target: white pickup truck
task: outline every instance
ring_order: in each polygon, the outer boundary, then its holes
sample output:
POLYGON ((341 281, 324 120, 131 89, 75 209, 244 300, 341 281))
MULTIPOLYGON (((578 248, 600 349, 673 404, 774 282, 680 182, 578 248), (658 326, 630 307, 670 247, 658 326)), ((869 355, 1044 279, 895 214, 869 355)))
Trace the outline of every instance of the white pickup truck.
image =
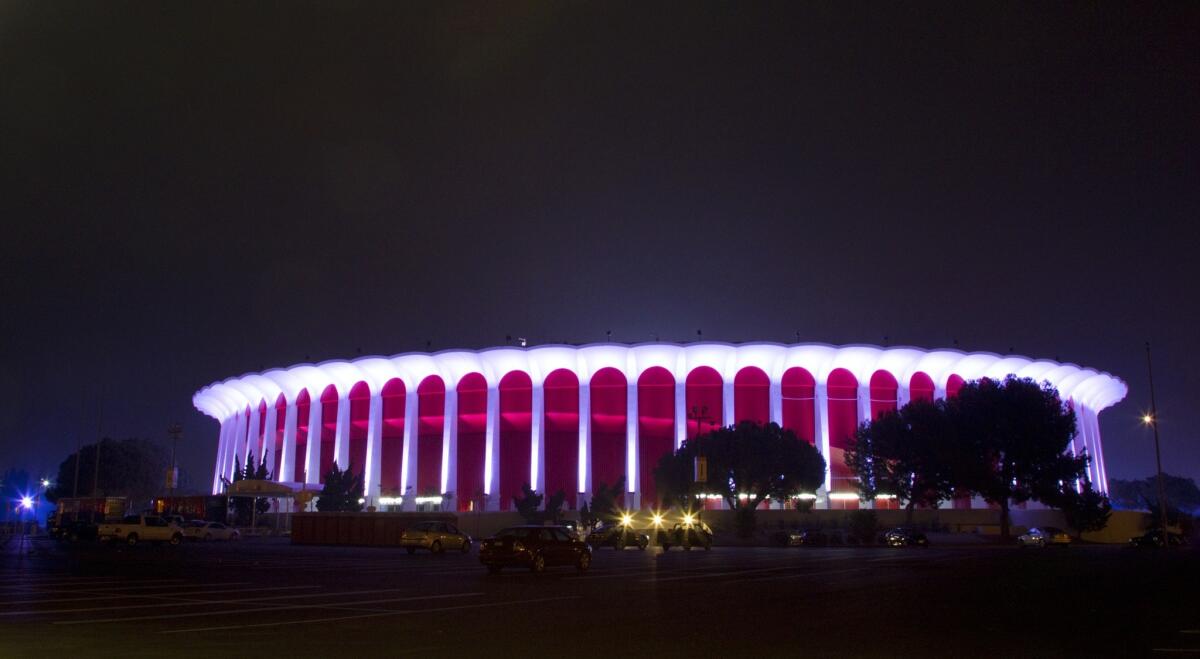
POLYGON ((102 540, 122 541, 132 546, 140 542, 168 542, 174 546, 183 541, 183 533, 181 528, 161 517, 149 515, 127 515, 120 522, 101 524, 97 532, 98 537, 102 540))

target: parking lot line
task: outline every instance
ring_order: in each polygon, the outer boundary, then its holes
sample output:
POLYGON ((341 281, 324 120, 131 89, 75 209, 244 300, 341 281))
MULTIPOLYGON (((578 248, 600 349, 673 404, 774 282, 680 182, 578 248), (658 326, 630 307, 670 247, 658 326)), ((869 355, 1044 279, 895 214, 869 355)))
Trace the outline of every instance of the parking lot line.
POLYGON ((21 592, 15 592, 14 595, 74 593, 102 594, 114 591, 133 591, 169 588, 182 588, 248 585, 253 582, 228 582, 209 584, 189 584, 183 583, 148 585, 141 586, 135 585, 111 585, 107 585, 95 588, 89 587, 66 588, 62 589, 50 589, 28 588, 21 592))
MULTIPOLYGON (((253 613, 309 609, 345 609, 366 604, 447 599, 483 595, 483 593, 472 592, 440 595, 428 595, 355 602, 335 602, 311 604, 301 604, 280 606, 268 604, 260 607, 241 609, 223 609, 173 614, 78 620, 72 621, 52 621, 53 625, 79 625, 109 623, 134 622, 180 618, 253 613)), ((232 604, 279 599, 324 596, 333 597, 357 594, 370 591, 315 593, 310 595, 282 596, 275 598, 251 598, 238 600, 216 601, 205 602, 212 604, 228 603, 232 604)), ((385 589, 393 592, 400 589, 385 589)))
MULTIPOLYGON (((266 591, 301 591, 305 589, 320 588, 320 586, 270 586, 259 588, 227 588, 220 591, 195 591, 188 593, 157 593, 150 595, 141 594, 125 595, 99 595, 93 598, 26 599, 10 601, 6 601, 0 605, 5 606, 12 606, 20 604, 61 604, 70 601, 94 601, 118 599, 178 599, 184 597, 196 597, 196 595, 211 595, 237 593, 256 593, 266 591)), ((13 616, 23 612, 17 611, 0 611, 0 616, 13 616)), ((103 610, 115 609, 115 606, 104 606, 103 610)), ((57 611, 45 611, 49 613, 60 613, 61 609, 57 611)))
POLYGON ((745 580, 746 582, 771 581, 802 578, 807 577, 820 577, 824 576, 865 571, 870 568, 848 568, 848 569, 825 571, 812 571, 788 575, 774 575, 745 580))
POLYGON ((164 634, 221 631, 303 624, 320 623, 379 617, 433 613, 472 609, 490 608, 523 604, 528 604, 575 599, 582 599, 577 595, 496 602, 464 605, 415 610, 410 609, 390 611, 379 611, 352 615, 271 622, 171 630, 165 630, 158 633, 164 634))

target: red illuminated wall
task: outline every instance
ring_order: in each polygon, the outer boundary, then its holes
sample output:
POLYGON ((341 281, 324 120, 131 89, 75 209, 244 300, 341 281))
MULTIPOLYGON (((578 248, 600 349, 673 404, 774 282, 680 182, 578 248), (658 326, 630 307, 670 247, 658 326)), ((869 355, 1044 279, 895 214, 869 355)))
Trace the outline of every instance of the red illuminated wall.
POLYGON ((382 496, 399 496, 403 494, 400 490, 405 421, 406 389, 404 382, 396 377, 386 382, 381 391, 382 409, 382 421, 380 445, 381 450, 380 461, 380 489, 382 496))
POLYGON ((686 378, 687 437, 692 438, 698 434, 698 428, 703 433, 707 433, 723 425, 723 404, 722 379, 715 369, 705 366, 701 366, 691 371, 686 378), (697 419, 697 413, 704 418, 697 419))
POLYGON ((472 500, 477 510, 483 507, 482 499, 484 482, 487 410, 487 386, 485 378, 480 373, 471 373, 463 377, 457 385, 458 403, 457 460, 456 469, 456 494, 458 511, 472 510, 472 500))
POLYGON ((637 383, 639 426, 638 474, 642 493, 641 507, 660 507, 653 476, 653 471, 661 456, 674 451, 675 397, 675 380, 669 371, 661 367, 653 367, 643 372, 637 383))
POLYGON ((309 432, 310 397, 307 390, 302 390, 298 396, 296 405, 297 409, 297 426, 295 444, 295 453, 293 463, 293 478, 295 482, 305 482, 305 470, 307 451, 307 443, 309 432))
MULTIPOLYGON (((627 433, 627 404, 628 384, 623 372, 611 367, 599 370, 592 378, 590 385, 591 445, 591 460, 590 465, 593 490, 602 484, 609 488, 626 475, 627 433)), ((622 488, 622 504, 624 488, 622 488)))
MULTIPOLYGON (((839 368, 831 372, 827 381, 830 445, 831 492, 844 493, 856 493, 853 481, 853 475, 845 463, 845 451, 857 428, 857 380, 848 370, 839 368)), ((832 501, 831 508, 854 508, 858 505, 852 501, 832 501)))
POLYGON ((264 399, 259 405, 257 433, 253 437, 250 443, 255 469, 263 458, 266 433, 266 417, 267 405, 264 399))
POLYGON ((418 423, 416 485, 413 494, 419 496, 441 494, 441 470, 444 416, 445 412, 445 384, 439 376, 427 376, 418 386, 418 423))
POLYGON ((734 382, 734 407, 735 411, 734 420, 735 424, 745 420, 750 420, 764 425, 770 421, 769 399, 770 391, 770 383, 767 374, 759 368, 753 367, 747 367, 742 369, 736 374, 734 382))
POLYGON ((544 407, 544 468, 545 494, 550 495, 562 490, 566 495, 566 504, 569 509, 574 509, 578 487, 579 391, 578 377, 570 370, 560 369, 549 373, 543 385, 544 407))
POLYGON ((523 487, 530 479, 532 428, 532 381, 528 374, 521 371, 513 371, 504 376, 499 384, 500 412, 499 485, 498 490, 500 509, 507 511, 513 508, 513 498, 520 495, 523 487))
POLYGON ((349 396, 350 415, 349 430, 349 460, 352 473, 358 475, 365 474, 365 470, 367 443, 367 436, 369 420, 370 392, 367 384, 360 381, 351 388, 349 396))
POLYGON ((952 374, 947 380, 946 393, 947 398, 951 398, 956 397, 959 391, 965 383, 964 379, 960 376, 956 374, 952 374))
POLYGON ((909 401, 925 401, 932 402, 934 399, 935 388, 932 378, 927 374, 923 372, 917 372, 911 377, 909 387, 909 401))
POLYGON ((792 430, 800 438, 815 446, 815 379, 805 368, 793 367, 784 372, 781 382, 782 412, 783 427, 792 430))
MULTIPOLYGON (((338 393, 335 386, 329 385, 322 394, 320 401, 322 408, 322 426, 320 430, 320 482, 324 484, 325 476, 330 470, 335 460, 334 450, 335 448, 336 424, 338 409, 338 393)), ((339 465, 339 468, 344 468, 344 465, 339 465)))
POLYGON ((883 370, 878 370, 872 376, 869 383, 870 391, 870 407, 871 419, 876 419, 885 412, 891 412, 897 409, 898 382, 892 374, 883 370))

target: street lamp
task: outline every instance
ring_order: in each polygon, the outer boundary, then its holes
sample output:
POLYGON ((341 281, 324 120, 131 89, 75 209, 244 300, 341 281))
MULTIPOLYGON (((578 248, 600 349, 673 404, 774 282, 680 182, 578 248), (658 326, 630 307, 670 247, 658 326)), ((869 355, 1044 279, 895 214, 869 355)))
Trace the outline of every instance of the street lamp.
POLYGON ((1154 436, 1155 445, 1157 493, 1161 531, 1161 540, 1165 549, 1169 546, 1167 527, 1167 521, 1165 491, 1161 463, 1158 423, 1155 400, 1150 345, 1147 341, 1145 345, 1146 352, 1151 402, 1151 412, 1143 416, 1143 422, 1152 427, 1154 436))

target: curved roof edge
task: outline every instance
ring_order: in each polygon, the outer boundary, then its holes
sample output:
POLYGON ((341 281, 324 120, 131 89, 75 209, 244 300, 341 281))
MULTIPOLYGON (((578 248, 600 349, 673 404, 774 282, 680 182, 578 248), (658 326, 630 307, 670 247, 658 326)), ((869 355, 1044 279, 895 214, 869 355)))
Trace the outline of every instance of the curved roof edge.
POLYGON ((510 370, 524 370, 539 385, 551 371, 565 367, 588 379, 599 368, 615 367, 632 380, 654 365, 667 368, 678 380, 700 365, 714 368, 728 381, 741 369, 751 365, 763 369, 775 384, 790 367, 806 368, 822 384, 834 369, 847 369, 864 386, 876 370, 887 370, 905 387, 914 373, 924 372, 942 388, 952 374, 969 380, 984 377, 1004 377, 1010 374, 1049 382, 1063 396, 1099 412, 1127 396, 1127 384, 1111 374, 1065 362, 983 351, 969 352, 956 349, 926 349, 910 346, 884 347, 868 344, 784 343, 768 342, 733 343, 709 341, 683 344, 662 342, 633 343, 545 344, 532 347, 498 346, 479 350, 449 349, 429 353, 415 352, 306 363, 228 378, 200 389, 192 399, 197 410, 220 421, 249 406, 274 403, 280 396, 291 402, 304 389, 315 399, 331 384, 343 397, 356 382, 366 382, 372 393, 378 393, 387 381, 399 378, 407 388, 415 388, 425 377, 440 376, 450 388, 468 373, 480 372, 492 387, 510 370))

